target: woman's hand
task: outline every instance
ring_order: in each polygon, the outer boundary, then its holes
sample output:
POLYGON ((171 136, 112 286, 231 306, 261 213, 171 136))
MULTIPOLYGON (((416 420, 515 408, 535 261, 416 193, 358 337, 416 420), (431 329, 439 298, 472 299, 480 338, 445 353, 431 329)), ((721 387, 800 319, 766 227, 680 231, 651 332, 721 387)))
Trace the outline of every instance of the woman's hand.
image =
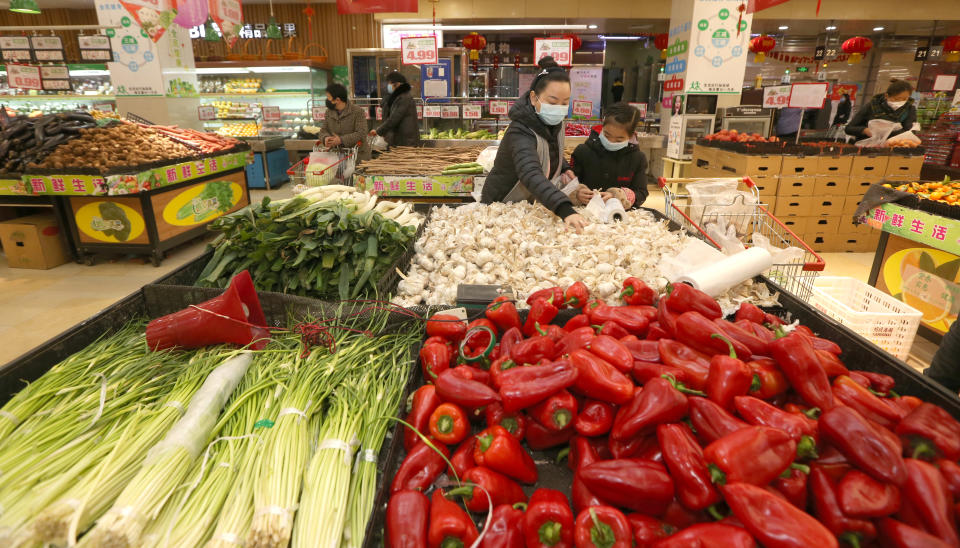
POLYGON ((614 197, 614 195, 610 192, 601 192, 600 195, 602 200, 605 202, 610 199, 614 197))
POLYGON ((565 225, 568 229, 572 229, 578 234, 582 233, 584 228, 586 227, 588 223, 585 218, 580 215, 575 213, 568 216, 563 220, 565 225))
POLYGON ((871 137, 873 136, 872 131, 868 128, 867 128, 863 130, 863 135, 868 136, 866 137, 871 137))
POLYGON ((339 146, 342 142, 341 138, 335 135, 331 136, 325 138, 324 142, 327 147, 339 146))
POLYGON ((375 129, 373 129, 367 134, 371 137, 373 137, 377 135, 377 133, 375 129))
POLYGON ((577 177, 573 171, 568 169, 561 174, 561 178, 564 183, 568 183, 577 177))
POLYGON ((576 191, 576 199, 579 203, 583 204, 587 204, 592 198, 594 194, 594 191, 584 185, 580 185, 576 191))

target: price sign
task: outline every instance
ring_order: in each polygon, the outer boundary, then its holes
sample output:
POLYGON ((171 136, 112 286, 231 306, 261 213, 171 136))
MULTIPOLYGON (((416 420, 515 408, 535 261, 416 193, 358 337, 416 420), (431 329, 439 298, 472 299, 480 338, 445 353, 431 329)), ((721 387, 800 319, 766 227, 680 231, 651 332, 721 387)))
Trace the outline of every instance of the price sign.
POLYGON ((491 115, 508 115, 509 106, 507 101, 489 101, 489 111, 491 115))
POLYGON ((463 105, 463 119, 480 119, 482 115, 482 107, 479 105, 463 105))
POLYGON ((569 38, 534 38, 534 63, 547 56, 553 57, 557 64, 563 66, 570 66, 572 63, 573 41, 569 38))
POLYGON ((377 106, 375 112, 376 120, 382 120, 383 118, 383 109, 381 106, 377 106))
POLYGON ((0 49, 30 49, 30 44, 28 37, 19 36, 0 36, 0 49))
POLYGON ((818 109, 823 108, 829 87, 829 83, 795 83, 791 87, 788 106, 792 108, 801 108, 818 109))
POLYGON ((402 64, 407 65, 418 64, 435 64, 438 62, 437 41, 436 36, 424 36, 420 37, 405 37, 401 38, 402 64))
POLYGON ((78 36, 78 44, 80 51, 81 59, 88 61, 113 61, 110 38, 104 35, 91 35, 89 36, 78 36))
POLYGON ((957 75, 941 74, 936 76, 933 86, 933 91, 951 91, 955 88, 957 80, 957 75))
POLYGON ((442 112, 441 106, 437 105, 425 105, 423 109, 423 118, 441 118, 442 112))
POLYGON ((212 120, 216 119, 217 115, 217 110, 215 106, 211 105, 201 105, 197 107, 198 109, 198 119, 202 121, 212 120))
POLYGON ((37 61, 62 61, 65 59, 62 42, 59 36, 30 36, 30 42, 34 52, 34 56, 37 61))
POLYGON ((104 112, 114 112, 114 104, 110 103, 95 103, 92 107, 92 109, 97 111, 104 112))
POLYGON ((67 67, 63 65, 40 66, 40 71, 43 89, 46 90, 55 90, 59 91, 72 89, 69 79, 69 71, 67 67))
POLYGON ((573 115, 578 116, 584 116, 588 117, 592 115, 593 105, 591 101, 577 100, 573 102, 573 115))
POLYGON ((460 106, 441 106, 441 118, 448 119, 456 119, 460 117, 460 106))
POLYGON ((788 106, 791 88, 791 86, 769 86, 763 88, 764 92, 763 97, 763 107, 779 109, 788 106))
POLYGON ((631 102, 630 101, 629 105, 635 108, 639 111, 641 118, 645 118, 647 114, 647 110, 648 106, 647 103, 631 102))
POLYGON ((42 84, 39 67, 28 65, 8 64, 7 69, 9 86, 13 88, 38 90, 42 90, 42 84))
POLYGON ((421 105, 416 105, 417 118, 422 120, 423 116, 423 106, 421 105))
POLYGON ((276 122, 281 120, 281 114, 279 106, 263 106, 262 109, 263 121, 276 122))
POLYGON ((320 121, 325 119, 326 107, 322 106, 313 106, 311 109, 312 120, 316 121, 320 121))

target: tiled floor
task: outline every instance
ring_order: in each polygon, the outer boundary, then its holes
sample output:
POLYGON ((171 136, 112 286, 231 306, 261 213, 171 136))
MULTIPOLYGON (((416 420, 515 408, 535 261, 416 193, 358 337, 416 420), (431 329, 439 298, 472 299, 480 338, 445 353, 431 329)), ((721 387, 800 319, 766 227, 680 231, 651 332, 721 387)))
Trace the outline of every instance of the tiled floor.
MULTIPOLYGON (((139 259, 119 257, 111 261, 102 260, 92 267, 71 263, 49 270, 12 269, 7 266, 5 257, 0 252, 0 364, 4 364, 26 351, 96 313, 112 303, 196 257, 205 247, 204 241, 197 241, 170 251, 167 258, 158 269, 139 259)), ((825 275, 848 276, 866 281, 874 256, 869 253, 829 253, 823 255, 826 265, 825 275)), ((936 350, 936 346, 918 337, 910 363, 919 368, 925 367, 936 350)), ((662 211, 664 201, 662 193, 653 190, 645 205, 662 211)), ((273 197, 289 197, 290 189, 286 187, 268 193, 273 197)), ((263 191, 251 191, 251 198, 257 202, 267 193, 263 191)))

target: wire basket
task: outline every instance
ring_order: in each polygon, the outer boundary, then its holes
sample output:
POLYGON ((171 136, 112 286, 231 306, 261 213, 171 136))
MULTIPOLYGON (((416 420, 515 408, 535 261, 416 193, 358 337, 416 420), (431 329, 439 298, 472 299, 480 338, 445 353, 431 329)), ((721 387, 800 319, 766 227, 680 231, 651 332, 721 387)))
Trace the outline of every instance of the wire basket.
POLYGON ((768 238, 771 245, 778 248, 795 247, 803 250, 803 257, 793 262, 775 264, 764 274, 781 286, 804 300, 810 299, 812 282, 826 266, 823 259, 805 242, 771 213, 761 201, 756 185, 749 177, 701 179, 696 178, 666 179, 661 177, 657 181, 665 196, 664 212, 668 218, 717 248, 722 247, 702 228, 709 222, 736 226, 737 236, 746 243, 756 232, 768 238), (735 182, 741 193, 726 203, 695 203, 690 190, 691 186, 711 182, 735 182))
POLYGON ((334 163, 323 168, 313 169, 309 168, 309 155, 286 170, 288 175, 294 184, 304 184, 308 186, 323 186, 334 183, 351 185, 353 173, 355 169, 358 147, 340 147, 324 148, 319 140, 314 144, 314 152, 329 152, 338 154, 338 160, 334 163))

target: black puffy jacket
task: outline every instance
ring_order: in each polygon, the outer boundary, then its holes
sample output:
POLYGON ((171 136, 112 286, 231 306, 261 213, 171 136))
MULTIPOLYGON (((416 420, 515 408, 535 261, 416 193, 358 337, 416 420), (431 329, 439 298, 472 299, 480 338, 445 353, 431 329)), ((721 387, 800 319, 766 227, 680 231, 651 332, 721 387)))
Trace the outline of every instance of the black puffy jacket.
POLYGON ((560 166, 555 165, 560 157, 560 133, 562 125, 548 127, 540 120, 535 109, 530 102, 528 94, 513 105, 509 113, 511 123, 505 132, 499 146, 493 168, 487 177, 482 190, 481 201, 487 203, 502 201, 518 181, 523 184, 536 200, 562 218, 575 213, 570 199, 545 176, 539 158, 535 133, 545 139, 549 146, 551 162, 550 173, 555 175, 570 168, 565 161, 560 160, 560 166))
POLYGON ((571 166, 580 183, 593 190, 602 191, 612 187, 627 187, 635 193, 635 201, 632 207, 638 207, 646 200, 648 193, 646 182, 647 160, 636 144, 631 143, 619 151, 609 151, 604 148, 596 131, 592 131, 587 141, 577 146, 572 155, 571 166))
POLYGON ((902 127, 889 135, 888 139, 910 130, 917 119, 917 113, 913 98, 908 99, 907 103, 894 111, 887 102, 886 93, 880 93, 858 111, 845 127, 845 133, 854 137, 858 140, 867 138, 863 131, 867 129, 870 120, 879 119, 900 123, 902 127))
POLYGON ((383 121, 376 130, 377 134, 383 137, 390 146, 420 146, 420 134, 415 102, 410 92, 411 88, 409 84, 405 83, 399 85, 385 100, 383 110, 383 121))

